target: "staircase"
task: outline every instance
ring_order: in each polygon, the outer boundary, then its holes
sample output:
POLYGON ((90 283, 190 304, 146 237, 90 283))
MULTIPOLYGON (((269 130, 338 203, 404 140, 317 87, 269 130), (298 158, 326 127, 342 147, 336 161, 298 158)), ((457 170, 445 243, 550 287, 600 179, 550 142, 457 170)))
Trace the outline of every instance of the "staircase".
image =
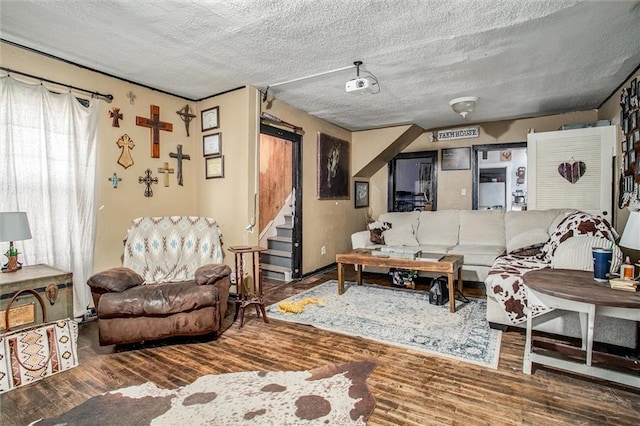
POLYGON ((291 281, 292 263, 292 250, 293 220, 292 215, 284 215, 285 224, 276 225, 276 235, 267 238, 267 250, 260 253, 260 260, 263 277, 275 280, 286 282, 291 281))

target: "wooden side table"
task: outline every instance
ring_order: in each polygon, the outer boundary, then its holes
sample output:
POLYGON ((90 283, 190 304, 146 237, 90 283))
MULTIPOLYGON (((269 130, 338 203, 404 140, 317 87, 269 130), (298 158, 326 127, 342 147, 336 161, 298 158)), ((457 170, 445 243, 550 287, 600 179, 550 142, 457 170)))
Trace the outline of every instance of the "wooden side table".
POLYGON ((244 314, 245 308, 251 305, 255 305, 256 309, 256 313, 258 317, 262 316, 265 323, 269 322, 265 311, 263 298, 262 281, 262 273, 260 267, 260 252, 268 250, 266 248, 257 246, 234 246, 227 249, 235 255, 235 274, 237 291, 238 297, 236 301, 236 311, 234 317, 234 321, 240 316, 239 328, 243 326, 244 314), (245 283, 243 279, 243 274, 245 262, 244 257, 245 253, 251 255, 252 274, 250 279, 245 283))
POLYGON ((550 308, 579 312, 582 331, 582 352, 584 356, 584 362, 580 362, 533 352, 532 335, 532 317, 528 315, 523 368, 524 374, 531 374, 533 363, 541 364, 640 388, 640 378, 637 373, 620 371, 592 365, 593 357, 593 340, 595 319, 596 315, 613 317, 636 321, 640 321, 640 293, 615 290, 611 289, 608 283, 599 283, 593 280, 593 272, 545 268, 528 272, 523 275, 523 281, 528 287, 528 291, 550 308))

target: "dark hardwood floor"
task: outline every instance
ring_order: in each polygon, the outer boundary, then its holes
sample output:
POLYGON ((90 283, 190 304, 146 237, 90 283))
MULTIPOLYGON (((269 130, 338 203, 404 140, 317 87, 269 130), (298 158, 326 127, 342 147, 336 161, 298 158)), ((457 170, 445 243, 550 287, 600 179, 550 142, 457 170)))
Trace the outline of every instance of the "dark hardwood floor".
MULTIPOLYGON (((378 365, 367 381, 377 400, 376 408, 369 420, 369 425, 578 425, 638 425, 640 421, 640 392, 624 386, 538 367, 530 377, 521 373, 525 332, 514 330, 503 333, 499 365, 495 370, 362 339, 275 320, 266 324, 248 308, 243 329, 231 323, 233 309, 231 307, 227 330, 217 339, 183 339, 124 347, 100 347, 97 342, 97 325, 96 321, 81 324, 78 346, 80 366, 34 384, 0 395, 1 425, 25 425, 37 419, 61 413, 96 395, 122 387, 151 381, 162 387, 178 387, 191 382, 201 375, 256 370, 305 370, 328 364, 369 358, 378 365)), ((330 279, 337 278, 334 268, 294 283, 285 284, 269 281, 265 283, 267 304, 271 304, 330 279)), ((484 297, 484 288, 476 286, 464 289, 468 297, 484 297)), ((387 283, 388 279, 385 275, 365 274, 365 282, 387 283)), ((348 268, 347 280, 356 278, 352 268, 348 268)), ((100 417, 88 420, 88 424, 100 425, 100 417)), ((418 291, 426 289, 426 283, 419 282, 418 291)))

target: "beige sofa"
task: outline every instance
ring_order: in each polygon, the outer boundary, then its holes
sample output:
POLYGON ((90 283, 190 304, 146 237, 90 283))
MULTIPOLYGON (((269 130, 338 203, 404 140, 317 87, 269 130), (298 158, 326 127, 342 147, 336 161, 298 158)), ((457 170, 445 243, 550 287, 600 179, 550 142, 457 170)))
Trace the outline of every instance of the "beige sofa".
MULTIPOLYGON (((396 246, 415 246, 426 252, 458 254, 464 256, 463 277, 464 281, 473 281, 484 282, 496 258, 502 254, 515 252, 533 246, 544 244, 549 238, 548 230, 553 221, 560 215, 571 210, 553 209, 555 210, 523 211, 479 210, 450 210, 399 212, 389 212, 381 214, 377 220, 378 224, 391 223, 391 228, 384 232, 385 245, 396 246)), ((354 233, 351 237, 353 248, 373 248, 381 245, 371 242, 371 230, 354 233)))
MULTIPOLYGON (((501 268, 514 259, 530 255, 546 245, 558 224, 575 211, 571 209, 514 211, 486 210, 454 210, 399 212, 382 213, 373 225, 373 229, 383 229, 384 244, 391 246, 411 246, 429 252, 458 254, 464 256, 464 264, 462 270, 464 280, 484 282, 487 292, 487 320, 495 327, 517 326, 524 327, 527 322, 515 322, 509 318, 503 307, 496 298, 491 288, 504 277, 498 270, 491 271, 495 264, 499 264, 501 268), (392 226, 386 230, 385 223, 392 226)), ((595 335, 597 341, 628 347, 636 348, 637 328, 636 322, 607 317, 598 317, 595 335)), ((568 312, 554 311, 546 315, 534 318, 534 329, 550 333, 573 337, 580 337, 580 324, 578 314, 568 312)), ((368 230, 351 234, 352 248, 374 248, 382 246, 370 240, 375 231, 368 230)), ((534 268, 553 267, 552 261, 526 257, 537 263, 534 268)), ((371 272, 388 272, 379 268, 367 268, 371 272)), ((557 267, 567 267, 566 263, 557 267)))

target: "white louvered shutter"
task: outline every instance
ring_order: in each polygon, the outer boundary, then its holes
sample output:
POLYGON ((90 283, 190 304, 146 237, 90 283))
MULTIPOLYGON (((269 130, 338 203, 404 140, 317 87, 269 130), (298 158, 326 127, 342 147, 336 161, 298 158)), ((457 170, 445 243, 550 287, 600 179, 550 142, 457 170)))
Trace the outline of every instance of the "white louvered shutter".
POLYGON ((528 138, 527 158, 529 178, 528 183, 528 209, 539 210, 557 208, 573 208, 607 217, 612 207, 612 194, 614 145, 616 138, 616 125, 590 128, 538 133, 529 133, 528 138), (575 183, 571 183, 559 173, 558 168, 562 163, 571 163, 583 161, 586 166, 585 173, 575 183))

